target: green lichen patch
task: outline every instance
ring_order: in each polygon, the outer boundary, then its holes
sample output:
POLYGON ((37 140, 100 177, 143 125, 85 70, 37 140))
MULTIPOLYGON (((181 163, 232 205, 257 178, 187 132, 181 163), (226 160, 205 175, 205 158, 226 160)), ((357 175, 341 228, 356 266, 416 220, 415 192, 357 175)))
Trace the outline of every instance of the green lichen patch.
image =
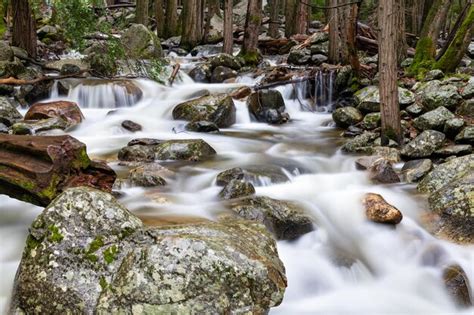
POLYGON ((50 242, 54 242, 58 243, 62 241, 64 237, 60 232, 59 228, 57 226, 53 225, 49 225, 48 228, 50 235, 49 234, 48 239, 50 242))
POLYGON ((105 250, 103 253, 103 255, 104 259, 107 264, 110 264, 117 259, 117 255, 119 251, 117 246, 115 245, 113 245, 105 250))

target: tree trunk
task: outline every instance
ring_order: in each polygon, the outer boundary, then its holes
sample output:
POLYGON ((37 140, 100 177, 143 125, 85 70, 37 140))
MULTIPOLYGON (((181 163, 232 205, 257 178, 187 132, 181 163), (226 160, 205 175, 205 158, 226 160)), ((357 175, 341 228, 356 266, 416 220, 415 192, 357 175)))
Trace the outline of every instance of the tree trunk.
POLYGON ((406 59, 407 55, 407 44, 405 32, 406 28, 405 5, 405 0, 397 1, 397 8, 396 10, 398 18, 398 24, 396 28, 397 30, 397 46, 398 50, 397 57, 397 65, 401 64, 402 61, 406 59))
POLYGON ((382 145, 386 144, 390 138, 399 142, 400 144, 402 139, 401 128, 400 113, 398 97, 397 72, 397 37, 399 21, 397 0, 380 0, 378 5, 379 49, 380 96, 381 106, 382 136, 382 145))
POLYGON ((155 0, 155 12, 156 26, 157 36, 162 37, 164 34, 164 21, 163 0, 155 0))
POLYGON ((210 31, 211 25, 211 20, 213 16, 217 14, 219 17, 220 15, 220 11, 219 0, 207 0, 207 14, 206 21, 204 29, 204 33, 203 38, 204 38, 204 42, 208 43, 208 36, 210 31))
POLYGON ((233 0, 225 0, 224 3, 224 30, 223 38, 224 36, 223 47, 223 52, 225 53, 232 54, 233 52, 233 0))
POLYGON ((454 72, 461 60, 464 55, 474 33, 474 7, 471 3, 471 6, 464 20, 458 30, 457 30, 453 40, 449 45, 445 52, 439 60, 435 65, 434 68, 439 69, 447 73, 454 72))
POLYGON ((305 34, 307 26, 307 15, 306 6, 299 0, 286 0, 285 17, 285 36, 288 38, 296 34, 305 34))
POLYGON ((149 6, 148 0, 137 0, 136 3, 136 20, 138 24, 142 24, 146 26, 148 25, 148 4, 149 6))
POLYGON ((270 9, 270 21, 268 35, 273 38, 278 38, 279 36, 279 15, 280 1, 282 0, 271 0, 269 1, 270 9))
MULTIPOLYGON (((337 14, 337 8, 327 9, 327 19, 329 22, 329 39, 328 58, 330 63, 335 64, 339 63, 338 46, 339 38, 338 33, 339 35, 338 19, 336 18, 337 14)), ((328 0, 327 3, 329 7, 333 7, 337 5, 338 1, 336 0, 328 0)))
POLYGON ((328 56, 331 63, 336 64, 351 64, 356 72, 359 67, 356 46, 357 24, 357 20, 359 8, 359 4, 343 5, 347 4, 347 0, 330 0, 327 5, 334 8, 328 9, 329 31, 329 54, 328 56))
POLYGON ((163 36, 164 38, 168 38, 174 36, 178 34, 178 28, 177 30, 178 22, 177 7, 178 1, 176 0, 166 0, 165 21, 164 25, 163 36))
POLYGON ((16 0, 12 2, 13 16, 13 32, 12 45, 25 49, 32 58, 36 58, 37 54, 36 47, 37 49, 37 41, 35 24, 35 20, 28 0, 16 0))
POLYGON ((358 56, 356 41, 357 31, 357 23, 359 12, 360 4, 351 4, 350 12, 347 23, 347 43, 349 63, 351 64, 351 66, 357 77, 359 76, 360 68, 360 64, 358 56))
POLYGON ((256 65, 260 60, 260 55, 258 51, 258 37, 260 32, 260 28, 262 19, 262 0, 248 0, 247 14, 246 17, 244 37, 241 53, 241 55, 247 64, 256 65))
POLYGON ((183 4, 182 18, 181 45, 184 49, 190 50, 200 43, 202 39, 202 0, 186 0, 183 4))
POLYGON ((451 4, 453 0, 435 0, 432 5, 424 22, 422 30, 420 34, 420 38, 417 43, 415 56, 409 72, 413 75, 422 75, 427 71, 431 69, 435 61, 436 47, 437 42, 442 26, 444 20, 445 20, 451 4))

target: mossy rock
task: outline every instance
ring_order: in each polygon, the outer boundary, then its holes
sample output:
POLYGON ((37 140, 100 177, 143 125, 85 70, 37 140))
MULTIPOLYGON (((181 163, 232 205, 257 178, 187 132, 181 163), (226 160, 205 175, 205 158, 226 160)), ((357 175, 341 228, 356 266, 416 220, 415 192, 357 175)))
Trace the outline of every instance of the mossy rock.
POLYGON ((158 38, 155 33, 154 33, 145 26, 141 24, 133 24, 122 34, 121 41, 125 49, 127 57, 134 59, 156 59, 162 57, 162 50, 160 42, 158 38))

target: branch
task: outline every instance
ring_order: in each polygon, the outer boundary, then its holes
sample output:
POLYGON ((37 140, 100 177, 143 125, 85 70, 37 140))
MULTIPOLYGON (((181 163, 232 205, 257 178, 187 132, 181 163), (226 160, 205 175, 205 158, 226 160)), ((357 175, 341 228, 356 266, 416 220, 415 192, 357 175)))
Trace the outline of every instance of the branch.
POLYGON ((173 66, 173 70, 171 75, 169 79, 169 84, 171 87, 176 77, 179 72, 180 68, 180 64, 178 63, 177 63, 173 66))
POLYGON ((44 76, 31 80, 24 80, 11 77, 4 79, 0 79, 0 84, 11 85, 31 85, 44 81, 48 81, 61 79, 74 77, 78 76, 78 75, 86 72, 90 70, 86 69, 85 69, 73 74, 62 75, 58 76, 44 76))

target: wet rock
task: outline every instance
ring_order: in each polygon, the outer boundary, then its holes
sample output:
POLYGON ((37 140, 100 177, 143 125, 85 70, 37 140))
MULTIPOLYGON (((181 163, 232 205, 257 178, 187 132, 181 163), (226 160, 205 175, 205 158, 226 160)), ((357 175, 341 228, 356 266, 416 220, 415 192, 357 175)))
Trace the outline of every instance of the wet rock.
POLYGON ((137 132, 142 130, 142 126, 141 125, 130 120, 126 120, 122 122, 121 125, 123 128, 131 132, 137 132))
POLYGON ((271 184, 275 184, 282 183, 290 181, 288 177, 283 171, 281 167, 273 165, 249 165, 244 167, 238 167, 227 170, 222 172, 218 174, 216 180, 216 184, 220 186, 225 186, 229 184, 232 180, 243 180, 251 183, 255 186, 265 186, 271 184))
POLYGON ((305 48, 303 49, 292 49, 289 54, 288 57, 287 61, 289 64, 300 65, 304 65, 309 63, 311 59, 311 52, 309 49, 305 48))
MULTIPOLYGON (((397 163, 401 161, 400 151, 396 148, 389 147, 385 146, 375 146, 374 145, 372 154, 379 157, 384 159, 392 163, 397 163)), ((375 141, 377 141, 378 137, 375 141)))
POLYGON ((416 103, 407 107, 406 110, 409 114, 415 117, 416 117, 422 114, 424 109, 420 104, 416 103))
POLYGON ((465 174, 474 170, 474 154, 469 154, 471 155, 460 157, 454 158, 444 163, 437 166, 419 183, 417 187, 418 191, 425 193, 432 193, 442 187, 446 184, 457 178, 464 176, 465 174))
POLYGON ((375 129, 381 125, 381 114, 378 112, 374 112, 376 113, 370 113, 366 115, 365 116, 362 122, 364 129, 371 130, 375 129))
POLYGON ((449 145, 436 150, 434 154, 437 156, 444 157, 455 156, 459 156, 466 155, 472 153, 472 146, 468 144, 463 144, 465 145, 460 144, 462 145, 449 145))
POLYGON ((214 69, 218 67, 224 67, 229 68, 233 70, 238 70, 242 67, 242 63, 240 59, 229 54, 221 53, 216 56, 212 57, 209 61, 211 65, 212 68, 214 69))
POLYGON ((27 85, 21 86, 20 91, 20 97, 28 104, 33 104, 40 101, 47 99, 53 86, 53 81, 44 81, 31 85, 27 85))
POLYGON ((445 76, 444 75, 443 71, 439 70, 440 69, 436 69, 427 72, 424 79, 425 81, 429 81, 441 79, 445 76))
POLYGON ((9 98, 5 97, 0 97, 0 122, 7 126, 11 126, 14 123, 22 119, 23 118, 22 116, 17 109, 15 105, 11 102, 9 98))
POLYGON ((328 57, 322 54, 313 54, 311 57, 311 61, 314 65, 318 66, 328 61, 328 57))
POLYGON ((133 24, 122 34, 121 41, 124 47, 126 53, 129 58, 136 59, 149 59, 160 58, 162 55, 162 50, 160 42, 158 38, 155 33, 154 33, 142 24, 133 24))
POLYGON ((263 226, 248 221, 232 220, 217 222, 204 221, 187 223, 165 223, 146 229, 140 220, 116 201, 111 195, 83 187, 68 190, 58 198, 33 222, 16 279, 12 307, 25 313, 46 312, 93 314, 132 313, 166 314, 177 313, 265 313, 272 307, 281 303, 286 285, 284 267, 278 256, 275 242, 263 226))
POLYGON ((11 47, 8 42, 4 41, 0 41, 0 61, 4 61, 2 62, 9 61, 13 61, 14 55, 13 51, 11 47))
POLYGON ((0 135, 0 174, 0 193, 5 194, 11 197, 42 206, 48 205, 56 196, 69 187, 88 186, 110 191, 116 176, 113 170, 103 163, 91 161, 86 152, 86 145, 69 136, 30 136, 0 135))
POLYGON ((354 126, 349 126, 344 132, 344 137, 354 137, 360 135, 364 133, 364 130, 361 128, 354 126))
POLYGON ((373 141, 379 137, 379 134, 374 132, 364 132, 363 134, 359 135, 348 141, 342 146, 341 151, 348 153, 364 153, 371 154, 373 151, 373 147, 372 145, 373 141))
POLYGON ((468 47, 467 51, 467 55, 471 58, 474 58, 474 42, 471 42, 468 47))
POLYGON ((153 141, 140 141, 141 139, 137 140, 133 140, 125 147, 120 150, 118 154, 118 158, 120 161, 141 162, 151 162, 157 160, 174 160, 195 161, 199 161, 210 158, 216 154, 215 150, 211 146, 201 139, 177 140, 168 140, 164 141, 152 139, 149 139, 153 141))
POLYGON ((310 48, 311 55, 320 54, 326 56, 328 55, 329 47, 329 43, 327 42, 323 42, 325 43, 320 43, 311 45, 310 48))
POLYGON ((419 158, 428 157, 438 149, 442 146, 446 138, 444 134, 440 132, 432 130, 425 130, 413 140, 404 146, 401 151, 402 155, 409 158, 419 158))
POLYGON ((54 102, 39 103, 33 104, 29 109, 25 115, 24 120, 40 120, 52 118, 60 118, 66 122, 68 128, 80 124, 84 118, 84 117, 79 107, 76 103, 67 101, 52 101, 54 102))
POLYGON ((370 168, 374 163, 376 161, 381 158, 379 157, 374 155, 372 156, 364 156, 360 158, 358 158, 355 162, 356 169, 361 170, 366 170, 370 168))
POLYGON ((162 186, 166 185, 166 180, 162 177, 170 173, 167 169, 160 165, 155 163, 149 163, 151 164, 146 164, 135 168, 130 171, 128 178, 129 181, 132 186, 151 187, 162 186))
POLYGON ((370 166, 369 171, 369 178, 373 181, 377 183, 387 184, 392 183, 396 183, 401 182, 391 163, 384 159, 378 159, 370 166))
POLYGON ((440 106, 435 109, 424 114, 414 120, 414 125, 417 129, 422 130, 431 130, 429 129, 435 130, 442 131, 444 127, 446 121, 456 117, 456 116, 443 106, 440 106))
POLYGON ((54 40, 54 41, 62 39, 57 28, 51 25, 44 25, 44 26, 38 29, 37 32, 38 38, 42 40, 47 39, 54 40))
POLYGON ((284 240, 291 240, 312 231, 314 229, 312 221, 310 217, 306 215, 304 210, 295 203, 277 200, 261 196, 249 197, 237 200, 232 202, 228 205, 231 210, 241 217, 245 219, 263 223, 266 227, 277 239, 284 240))
POLYGON ((337 126, 344 128, 358 123, 363 120, 364 117, 359 110, 353 107, 348 106, 348 107, 337 108, 332 114, 332 117, 335 122, 337 126))
POLYGON ((219 132, 219 128, 215 123, 207 121, 195 121, 188 123, 185 127, 186 130, 195 132, 210 133, 217 133, 219 132))
POLYGON ((9 133, 9 128, 4 124, 0 122, 0 133, 6 134, 9 133))
POLYGON ((196 82, 205 83, 209 83, 212 74, 212 70, 209 64, 205 63, 204 64, 200 64, 195 67, 189 72, 189 76, 196 82))
POLYGON ((455 137, 455 142, 457 143, 461 143, 474 145, 474 126, 472 125, 471 125, 463 128, 459 134, 455 137))
POLYGON ((67 63, 62 65, 60 72, 61 75, 70 75, 78 73, 82 70, 81 69, 78 65, 74 64, 67 63))
POLYGON ((254 186, 250 183, 243 180, 236 179, 232 179, 222 190, 219 194, 220 199, 227 199, 225 200, 249 196, 255 194, 255 190, 254 186))
POLYGON ((252 90, 248 87, 241 87, 230 94, 231 97, 235 99, 242 99, 248 96, 252 93, 252 90))
MULTIPOLYGON (((376 86, 369 86, 357 91, 354 95, 355 99, 358 106, 357 108, 363 112, 380 112, 380 99, 379 88, 376 86)), ((398 87, 399 97, 399 102, 401 107, 405 107, 415 102, 415 95, 410 91, 406 89, 398 87)))
POLYGON ((205 96, 179 104, 173 110, 173 118, 178 120, 179 119, 190 121, 199 121, 203 120, 215 123, 218 127, 223 128, 229 127, 236 122, 236 109, 233 101, 231 97, 224 94, 219 95, 205 96))
POLYGON ((369 193, 364 196, 363 203, 366 210, 366 215, 369 220, 378 223, 388 224, 395 225, 401 222, 403 218, 402 213, 398 209, 386 202, 384 198, 380 194, 369 193))
POLYGON ((445 123, 443 132, 449 137, 454 138, 461 130, 465 123, 464 119, 458 118, 454 118, 450 119, 447 119, 445 123))
POLYGON ((451 296, 458 306, 469 307, 473 305, 473 302, 471 297, 469 280, 466 274, 462 268, 458 265, 453 265, 446 267, 443 271, 443 280, 450 296, 451 296))
POLYGON ((211 76, 211 83, 221 83, 229 79, 237 77, 238 73, 230 68, 222 66, 219 66, 215 68, 214 69, 211 76))
POLYGON ((68 123, 61 118, 57 117, 53 118, 39 120, 26 120, 20 121, 16 123, 11 126, 11 132, 16 135, 35 135, 44 132, 55 130, 66 130, 68 127, 68 123))
POLYGON ((12 95, 14 91, 14 87, 10 85, 2 84, 0 84, 0 96, 10 96, 12 95))
POLYGON ((432 163, 430 159, 421 159, 419 160, 415 160, 409 161, 405 163, 401 170, 403 180, 409 183, 419 182, 433 167, 432 163))
POLYGON ((449 109, 453 109, 461 102, 462 98, 459 94, 456 86, 449 84, 442 84, 439 80, 435 80, 424 83, 417 91, 417 94, 420 98, 423 106, 428 110, 432 110, 438 107, 443 106, 449 109))
POLYGON ((284 100, 280 92, 275 90, 260 90, 253 93, 248 97, 247 102, 248 107, 250 112, 257 121, 261 122, 265 122, 271 124, 279 124, 286 123, 289 119, 289 115, 284 112, 286 108, 285 105, 284 100))

